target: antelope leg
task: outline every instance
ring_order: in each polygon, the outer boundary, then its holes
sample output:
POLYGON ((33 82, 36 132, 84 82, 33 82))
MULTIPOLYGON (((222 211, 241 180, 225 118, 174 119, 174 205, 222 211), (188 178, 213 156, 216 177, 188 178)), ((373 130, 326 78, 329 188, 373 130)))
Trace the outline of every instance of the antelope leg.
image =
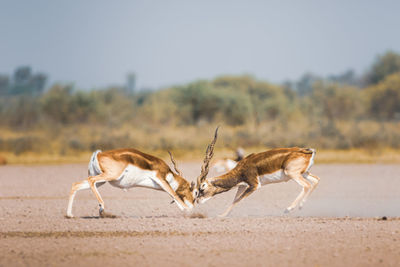
POLYGON ((321 179, 317 176, 310 173, 307 173, 305 177, 304 178, 308 181, 310 182, 311 186, 310 190, 308 192, 304 197, 300 203, 299 206, 299 208, 300 210, 306 201, 309 195, 314 191, 320 180, 321 179))
POLYGON ((176 193, 172 188, 169 183, 162 179, 157 178, 153 180, 158 184, 159 184, 161 188, 169 194, 175 201, 178 205, 178 206, 181 210, 188 209, 190 209, 176 193))
POLYGON ((240 185, 237 192, 233 202, 223 214, 219 215, 219 217, 226 217, 230 212, 235 205, 244 198, 248 196, 258 188, 256 186, 252 186, 240 185))
POLYGON ((310 183, 302 176, 299 173, 298 175, 294 175, 290 177, 297 182, 297 183, 303 187, 302 190, 297 197, 292 203, 285 211, 285 213, 287 213, 294 209, 298 204, 308 193, 311 187, 310 183))

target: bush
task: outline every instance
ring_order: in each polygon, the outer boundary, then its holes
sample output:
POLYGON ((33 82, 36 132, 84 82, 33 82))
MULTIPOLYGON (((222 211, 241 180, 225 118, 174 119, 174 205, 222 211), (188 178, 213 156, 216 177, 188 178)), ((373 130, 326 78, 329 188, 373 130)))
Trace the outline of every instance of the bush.
POLYGON ((367 89, 366 91, 368 102, 368 109, 369 115, 376 119, 391 120, 395 119, 400 120, 400 71, 399 73, 393 74, 384 79, 383 81, 378 84, 367 89))

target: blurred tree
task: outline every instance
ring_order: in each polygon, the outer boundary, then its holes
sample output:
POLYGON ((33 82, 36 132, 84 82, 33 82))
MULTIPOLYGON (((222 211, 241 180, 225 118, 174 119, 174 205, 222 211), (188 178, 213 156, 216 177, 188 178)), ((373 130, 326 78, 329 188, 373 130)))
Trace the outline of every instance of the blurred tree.
POLYGON ((14 81, 15 85, 27 85, 29 82, 31 78, 32 70, 31 72, 31 67, 27 66, 21 66, 16 69, 14 73, 14 81))
POLYGON ((285 94, 289 99, 290 101, 294 101, 296 97, 296 92, 293 90, 295 90, 294 83, 288 80, 282 83, 282 86, 285 94))
POLYGON ((47 80, 47 76, 43 73, 39 73, 34 75, 32 73, 31 67, 27 66, 21 66, 23 67, 18 67, 15 71, 13 75, 12 83, 9 84, 9 88, 8 93, 13 95, 24 94, 34 95, 36 96, 42 94, 47 80))
POLYGON ((317 109, 319 109, 320 114, 317 115, 333 121, 337 120, 344 120, 353 119, 360 116, 363 112, 363 108, 364 104, 359 89, 355 87, 347 86, 341 86, 337 84, 333 83, 328 83, 320 81, 314 84, 312 93, 311 98, 312 102, 310 104, 314 106, 317 109))
POLYGON ((219 87, 217 91, 214 84, 206 81, 198 81, 184 86, 176 87, 166 90, 165 94, 156 93, 158 106, 157 109, 163 108, 163 116, 174 117, 178 118, 179 124, 191 125, 206 122, 222 121, 230 125, 240 125, 246 123, 250 116, 251 107, 251 103, 249 94, 236 88, 228 87, 219 87))
POLYGON ((235 126, 244 124, 249 123, 251 117, 252 105, 251 99, 250 95, 240 91, 234 91, 230 89, 221 90, 215 91, 215 98, 219 104, 219 111, 222 115, 222 119, 229 125, 235 126))
POLYGON ((173 99, 173 89, 167 89, 154 92, 142 92, 134 96, 133 101, 136 110, 134 114, 135 118, 140 121, 151 124, 171 124, 176 122, 176 120, 182 120, 187 113, 183 106, 179 106, 179 112, 177 112, 177 105, 174 104, 173 99))
POLYGON ((106 123, 110 127, 118 127, 126 123, 133 123, 137 120, 138 116, 138 98, 143 97, 143 94, 127 95, 124 88, 118 87, 111 87, 105 90, 93 91, 85 96, 91 100, 95 112, 91 112, 89 120, 98 123, 106 123))
POLYGON ((3 102, 3 108, 0 109, 2 113, 1 117, 2 117, 3 122, 7 123, 10 127, 15 129, 24 130, 32 128, 39 120, 41 115, 38 106, 37 99, 32 98, 27 96, 20 96, 14 97, 7 98, 5 102, 3 102))
POLYGON ((296 90, 298 94, 298 95, 303 96, 311 94, 313 90, 313 84, 316 82, 323 80, 322 78, 318 76, 311 73, 305 73, 296 83, 296 90))
POLYGON ((46 75, 42 73, 38 73, 40 74, 33 75, 29 83, 30 87, 31 94, 36 95, 40 95, 43 93, 46 83, 47 79, 47 75, 46 75))
POLYGON ((72 86, 64 86, 57 84, 50 88, 48 92, 41 98, 41 106, 44 113, 47 117, 51 119, 55 122, 59 122, 63 124, 68 123, 71 115, 70 102, 73 89, 72 86))
POLYGON ((289 102, 282 87, 274 85, 264 82, 258 82, 255 87, 250 90, 250 92, 252 99, 253 109, 255 109, 257 114, 256 121, 260 122, 266 120, 277 119, 281 116, 284 116, 289 110, 289 102))
POLYGON ((388 76, 382 81, 376 85, 369 87, 366 91, 368 102, 369 114, 374 118, 387 120, 400 119, 400 72, 388 76))
POLYGON ((328 76, 327 80, 331 82, 336 83, 343 85, 351 85, 355 86, 360 84, 360 82, 355 73, 353 70, 349 70, 342 73, 341 73, 337 75, 332 75, 328 76))
POLYGON ((246 95, 248 99, 250 107, 248 108, 253 116, 252 120, 247 114, 246 122, 253 121, 258 125, 259 125, 261 121, 266 120, 276 119, 280 116, 287 114, 289 105, 288 96, 290 96, 290 90, 286 90, 282 87, 270 84, 266 82, 258 81, 250 76, 225 76, 214 79, 213 84, 216 90, 227 89, 231 92, 241 92, 243 96, 246 95))
POLYGON ((63 86, 57 84, 52 87, 41 99, 41 107, 43 111, 47 118, 51 119, 55 122, 58 122, 62 124, 73 123, 80 123, 87 122, 90 117, 97 114, 96 109, 96 103, 92 97, 88 93, 84 92, 73 93, 73 89, 72 86, 63 86))
POLYGON ((192 83, 185 86, 174 88, 174 96, 173 94, 174 101, 182 110, 184 114, 181 114, 181 118, 188 124, 194 124, 198 123, 202 119, 208 121, 212 121, 219 109, 221 104, 221 100, 212 90, 210 83, 206 81, 198 81, 193 83, 192 83))
POLYGON ((383 80, 387 76, 394 73, 399 72, 400 72, 400 55, 394 52, 390 51, 388 52, 387 52, 383 55, 378 57, 372 66, 370 71, 366 73, 365 78, 365 82, 367 86, 369 85, 376 84, 383 80))
POLYGON ((8 75, 6 75, 0 74, 0 95, 4 95, 8 94, 10 84, 10 80, 8 75))
POLYGON ((244 92, 248 92, 255 86, 256 82, 256 80, 252 77, 248 75, 244 75, 240 76, 225 76, 217 77, 212 83, 212 87, 217 88, 215 89, 224 88, 230 88, 236 90, 238 90, 244 92))
POLYGON ((29 89, 29 83, 31 79, 31 73, 32 75, 31 67, 27 66, 22 66, 20 67, 19 67, 14 71, 12 88, 11 93, 14 94, 21 94, 28 93, 29 89))
POLYGON ((136 91, 136 74, 134 73, 128 73, 126 77, 126 84, 124 88, 126 94, 131 95, 136 91))

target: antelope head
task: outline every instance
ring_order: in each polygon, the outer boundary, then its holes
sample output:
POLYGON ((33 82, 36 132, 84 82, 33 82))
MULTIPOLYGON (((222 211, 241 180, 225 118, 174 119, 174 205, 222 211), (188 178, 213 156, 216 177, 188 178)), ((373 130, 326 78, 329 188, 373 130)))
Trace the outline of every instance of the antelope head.
POLYGON ((201 173, 197 179, 197 183, 196 188, 194 192, 196 200, 196 202, 201 204, 205 202, 213 196, 215 190, 213 190, 214 187, 211 182, 206 179, 207 176, 209 171, 209 164, 214 154, 214 147, 217 139, 218 131, 219 127, 217 127, 215 131, 214 138, 207 148, 206 153, 203 164, 201 168, 201 173))
MULTIPOLYGON (((191 181, 191 185, 186 179, 183 178, 183 174, 177 167, 176 161, 174 159, 171 152, 169 151, 168 151, 171 161, 173 164, 176 173, 173 173, 174 177, 174 179, 178 181, 179 185, 177 189, 176 188, 176 193, 189 208, 192 208, 194 204, 195 200, 195 194, 197 193, 194 193, 195 189, 195 183, 191 181)), ((176 201, 172 201, 171 204, 175 202, 176 201)))

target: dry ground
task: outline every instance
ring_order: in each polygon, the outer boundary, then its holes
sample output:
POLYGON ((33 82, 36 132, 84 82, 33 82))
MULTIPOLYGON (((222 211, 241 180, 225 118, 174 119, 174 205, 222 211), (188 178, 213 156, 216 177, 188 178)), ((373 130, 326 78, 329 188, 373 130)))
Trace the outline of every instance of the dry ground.
MULTIPOLYGON (((237 206, 227 219, 216 218, 229 204, 234 195, 233 191, 223 194, 196 208, 194 212, 206 218, 199 218, 181 213, 175 204, 169 205, 170 199, 165 193, 146 189, 133 189, 127 192, 105 185, 99 189, 106 203, 106 210, 118 216, 116 219, 98 219, 97 214, 97 202, 90 191, 78 192, 74 208, 75 219, 64 219, 71 183, 85 178, 87 172, 85 164, 69 165, 33 166, 0 166, 0 266, 111 266, 115 265, 144 266, 245 266, 400 266, 400 218, 400 165, 315 165, 311 171, 321 177, 320 185, 310 197, 302 211, 297 210, 288 216, 283 216, 283 211, 301 190, 295 182, 265 186, 237 206), (377 219, 387 215, 387 220, 377 219)), ((200 168, 200 163, 184 163, 181 167, 188 178, 194 179, 200 168)))

